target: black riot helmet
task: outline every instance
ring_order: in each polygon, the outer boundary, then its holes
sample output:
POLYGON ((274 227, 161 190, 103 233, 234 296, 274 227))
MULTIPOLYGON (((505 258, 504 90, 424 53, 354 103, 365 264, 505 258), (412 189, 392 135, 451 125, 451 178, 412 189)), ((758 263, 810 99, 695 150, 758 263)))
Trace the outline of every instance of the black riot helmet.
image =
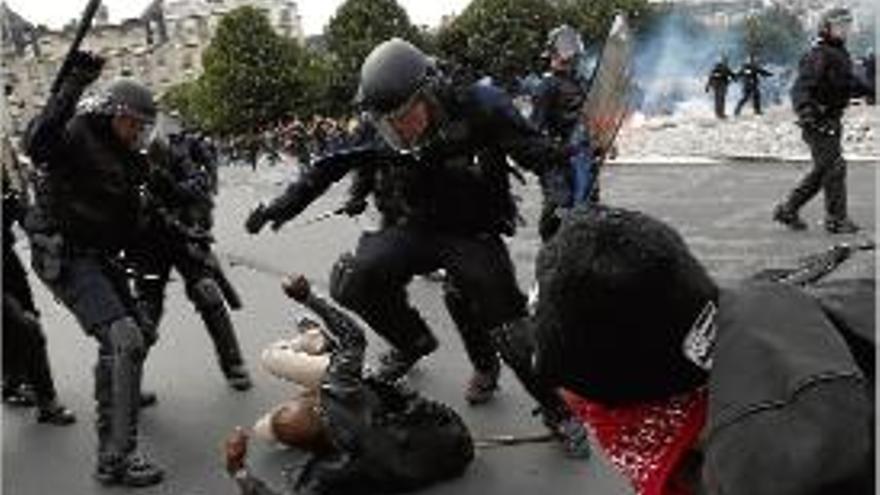
MULTIPOLYGON (((148 146, 157 114, 157 110, 151 90, 136 81, 126 78, 118 78, 106 86, 96 100, 96 108, 88 110, 111 117, 123 116, 130 118, 125 121, 129 124, 121 124, 119 128, 114 124, 114 132, 127 146, 134 150, 143 150, 148 146)), ((94 105, 90 102, 87 106, 94 105)))
POLYGON ((411 149, 418 146, 418 142, 403 138, 393 124, 395 120, 405 115, 419 102, 426 102, 435 113, 439 106, 436 96, 437 87, 440 80, 440 73, 434 60, 412 44, 399 38, 393 38, 376 46, 365 59, 361 67, 360 82, 354 103, 364 110, 377 129, 391 146, 397 149, 411 149))
POLYGON ((145 86, 131 79, 125 78, 118 78, 110 83, 104 90, 100 102, 103 113, 114 115, 126 115, 151 124, 156 120, 157 110, 152 92, 145 86))
POLYGON ((411 43, 399 38, 393 38, 376 46, 365 59, 361 68, 360 83, 355 100, 356 104, 371 112, 389 112, 401 106, 420 89, 436 71, 434 61, 411 43))

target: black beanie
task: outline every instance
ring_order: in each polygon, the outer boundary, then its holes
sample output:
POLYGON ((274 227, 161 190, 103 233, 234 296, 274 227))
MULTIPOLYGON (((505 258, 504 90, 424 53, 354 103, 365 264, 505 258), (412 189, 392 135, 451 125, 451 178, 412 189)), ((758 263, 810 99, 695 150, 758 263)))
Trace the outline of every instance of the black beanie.
POLYGON ((589 399, 613 405, 662 398, 689 390, 705 382, 707 373, 686 358, 682 350, 684 338, 707 303, 718 301, 718 288, 675 230, 659 220, 638 212, 616 208, 593 206, 573 211, 568 215, 557 235, 540 250, 537 271, 540 293, 536 312, 539 372, 556 385, 562 386, 589 399))

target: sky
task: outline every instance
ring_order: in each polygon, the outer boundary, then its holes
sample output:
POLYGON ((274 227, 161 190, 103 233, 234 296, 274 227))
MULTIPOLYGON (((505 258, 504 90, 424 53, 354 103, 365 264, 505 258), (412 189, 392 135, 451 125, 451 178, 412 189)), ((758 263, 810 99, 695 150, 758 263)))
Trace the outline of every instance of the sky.
MULTIPOLYGON (((78 18, 86 4, 86 0, 4 0, 11 8, 33 23, 47 25, 54 28, 60 27, 73 18, 78 18)), ((466 7, 470 0, 397 0, 406 10, 413 24, 435 26, 442 16, 451 13, 459 13, 466 7)), ((306 35, 316 34, 320 33, 343 0, 298 0, 297 2, 306 35)), ((111 20, 114 21, 139 15, 151 0, 104 0, 103 2, 108 8, 111 20)))

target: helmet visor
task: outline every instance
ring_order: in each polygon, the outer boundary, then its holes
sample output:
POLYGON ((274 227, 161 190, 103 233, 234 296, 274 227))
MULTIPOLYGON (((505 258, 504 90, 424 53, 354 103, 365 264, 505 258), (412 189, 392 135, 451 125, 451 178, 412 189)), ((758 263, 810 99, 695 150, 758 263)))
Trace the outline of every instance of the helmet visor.
POLYGON ((557 32, 552 44, 553 52, 561 58, 568 60, 574 59, 584 53, 584 46, 581 37, 573 28, 567 27, 563 27, 557 32))
POLYGON ((424 116, 422 111, 425 100, 423 90, 417 91, 400 106, 387 112, 371 111, 367 112, 369 119, 386 142, 394 149, 400 151, 413 151, 422 143, 427 123, 423 121, 424 116))

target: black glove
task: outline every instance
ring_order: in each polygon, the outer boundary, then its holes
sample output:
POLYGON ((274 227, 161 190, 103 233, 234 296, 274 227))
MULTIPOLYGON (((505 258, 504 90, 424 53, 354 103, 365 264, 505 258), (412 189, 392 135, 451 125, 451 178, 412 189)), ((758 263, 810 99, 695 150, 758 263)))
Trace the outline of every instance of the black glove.
POLYGON ((269 219, 266 213, 266 207, 264 204, 260 203, 256 208, 252 210, 245 222, 245 228, 249 234, 258 234, 260 231, 269 220, 269 219))
POLYGON ((79 87, 83 87, 87 86, 96 80, 101 75, 102 69, 105 63, 105 58, 87 51, 77 51, 71 54, 70 65, 69 80, 73 82, 79 87))
POLYGON ((336 211, 339 213, 343 213, 351 217, 357 216, 361 214, 366 210, 367 206, 367 201, 362 198, 351 198, 336 211))
POLYGON ((804 130, 830 136, 833 136, 840 132, 840 126, 829 120, 819 118, 816 112, 805 111, 800 114, 797 123, 804 130))

